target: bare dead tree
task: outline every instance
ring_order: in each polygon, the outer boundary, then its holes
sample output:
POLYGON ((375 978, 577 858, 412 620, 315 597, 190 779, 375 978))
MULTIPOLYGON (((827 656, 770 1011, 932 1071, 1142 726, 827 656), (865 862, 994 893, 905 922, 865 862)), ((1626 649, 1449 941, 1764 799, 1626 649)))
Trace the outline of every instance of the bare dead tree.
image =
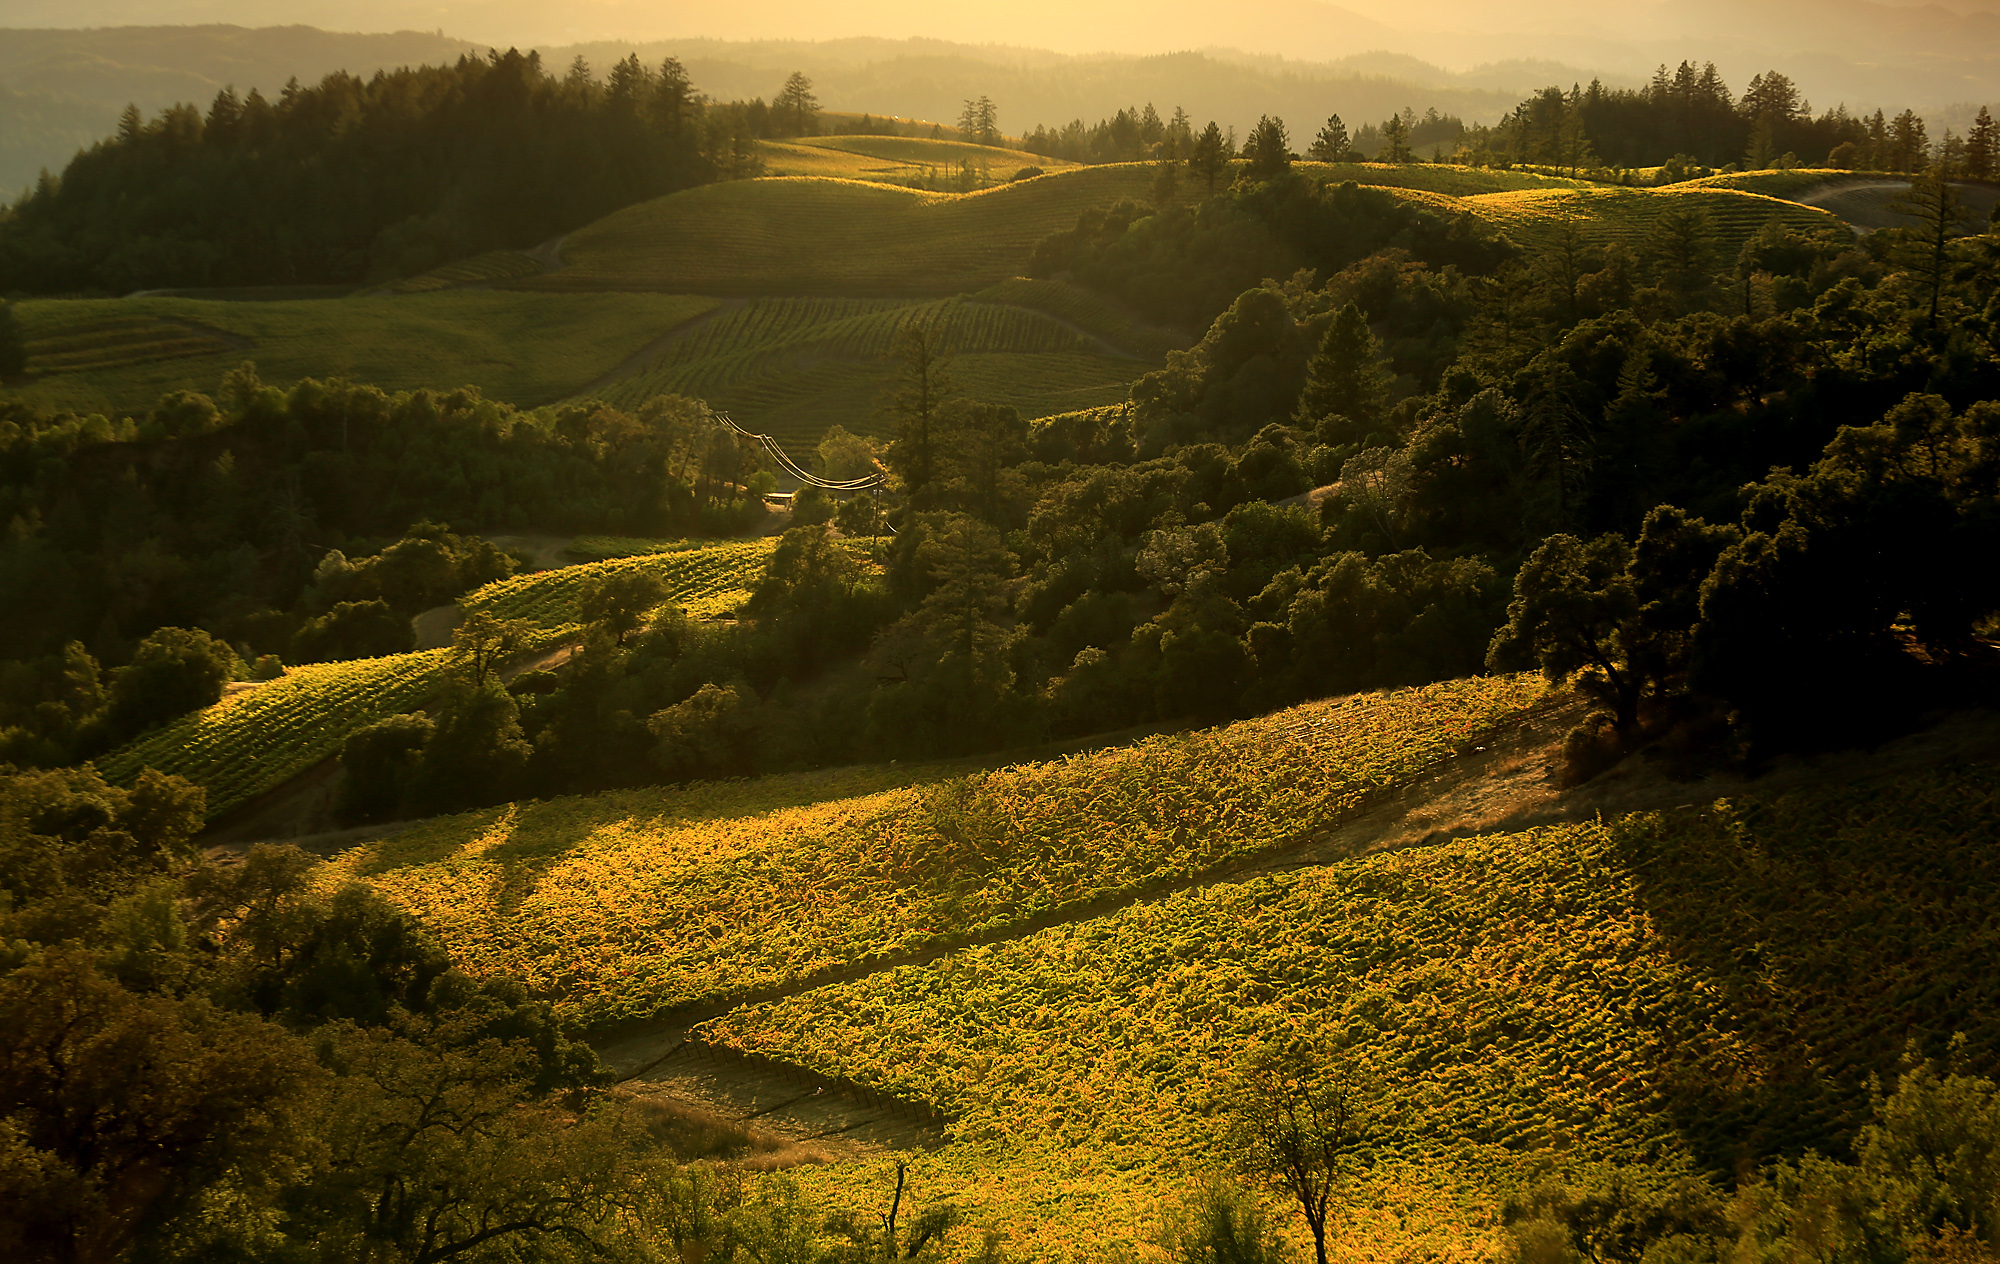
POLYGON ((1329 1076, 1302 1057, 1267 1059, 1254 1070, 1245 1083, 1240 1117, 1247 1158, 1283 1188, 1298 1207, 1313 1236, 1317 1264, 1327 1264, 1327 1233, 1348 1152, 1356 1137, 1356 1094, 1350 1077, 1336 1069, 1329 1076))

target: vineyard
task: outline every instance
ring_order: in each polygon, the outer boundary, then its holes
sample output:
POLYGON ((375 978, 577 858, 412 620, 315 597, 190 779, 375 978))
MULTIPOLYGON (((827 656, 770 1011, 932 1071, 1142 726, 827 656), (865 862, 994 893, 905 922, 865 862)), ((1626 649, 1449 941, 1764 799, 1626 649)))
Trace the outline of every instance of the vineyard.
POLYGON ((265 382, 285 387, 304 377, 343 377, 393 390, 476 386, 489 397, 528 407, 572 396, 652 338, 717 306, 715 299, 665 294, 540 295, 462 289, 400 296, 364 295, 338 299, 235 302, 181 298, 28 300, 14 306, 32 355, 37 339, 108 337, 112 350, 150 330, 187 339, 192 328, 211 340, 202 348, 186 347, 172 359, 149 359, 126 349, 27 383, 15 393, 37 404, 86 412, 143 412, 171 389, 215 390, 221 377, 244 359, 254 359, 265 382))
POLYGON ((1564 219, 1574 220, 1592 240, 1641 248, 1661 215, 1669 210, 1695 211, 1708 216, 1718 249, 1730 257, 1765 224, 1775 221, 1804 232, 1839 224, 1827 211, 1759 194, 1723 189, 1671 186, 1655 190, 1599 188, 1483 194, 1458 199, 1458 205, 1485 219, 1520 244, 1532 246, 1546 241, 1564 219))
POLYGON ((484 612, 501 619, 522 620, 548 632, 566 634, 579 630, 578 601, 586 585, 597 577, 628 571, 644 571, 663 580, 671 600, 699 616, 742 603, 755 587, 777 543, 777 537, 706 543, 693 547, 644 553, 629 557, 526 574, 492 583, 459 600, 467 612, 484 612))
POLYGON ((1189 340, 1173 331, 1134 320, 1094 293, 1060 280, 1013 278, 971 296, 974 302, 1013 305, 1047 313, 1105 340, 1123 352, 1151 361, 1164 361, 1167 351, 1186 348, 1189 340))
POLYGON ((439 650, 292 668, 280 679, 255 687, 152 732, 100 761, 101 770, 110 781, 128 785, 147 767, 186 777, 207 789, 207 815, 213 820, 332 756, 349 733, 388 716, 420 707, 447 670, 447 652, 439 650))
POLYGON ((877 299, 775 298, 758 300, 714 318, 669 344, 648 368, 603 390, 608 402, 632 408, 654 395, 672 393, 705 399, 786 442, 809 449, 832 423, 863 433, 879 428, 875 399, 894 371, 888 360, 901 330, 913 321, 937 332, 954 359, 950 370, 959 387, 982 401, 1012 405, 1028 417, 1123 398, 1126 384, 1147 367, 1097 354, 1090 340, 1026 305, 949 299, 916 303, 877 299))
POLYGON ((1516 170, 1509 171, 1426 163, 1397 164, 1375 163, 1324 163, 1309 162, 1297 164, 1297 169, 1318 179, 1334 182, 1352 181, 1360 185, 1431 193, 1456 198, 1503 192, 1586 189, 1596 187, 1588 181, 1516 170))
POLYGON ((24 346, 29 374, 44 375, 111 369, 197 356, 218 355, 230 351, 233 345, 227 336, 186 321, 167 320, 144 314, 121 314, 100 306, 40 304, 26 312, 24 346))
POLYGON ((518 284, 538 289, 666 289, 709 294, 948 295, 973 291, 1019 273, 1036 243, 1051 232, 1071 228, 1081 210, 1127 197, 1146 198, 1154 175, 1150 163, 1082 168, 969 194, 924 193, 853 180, 792 178, 729 182, 692 189, 619 211, 574 233, 563 245, 564 270, 518 284))
POLYGON ((1379 789, 1427 765, 1541 697, 1539 681, 1517 677, 1470 680, 1316 703, 1218 729, 1144 740, 1136 745, 901 788, 728 817, 714 810, 712 788, 666 789, 519 805, 432 822, 391 842, 360 848, 337 862, 417 913, 470 970, 523 976, 573 1022, 591 1024, 646 1017, 670 1007, 807 977, 829 967, 960 939, 1183 877, 1328 826, 1379 789))
MULTIPOLYGON (((1348 1061, 1369 1095, 1376 1173, 1395 1172, 1404 1214, 1436 1214, 1451 1192, 1402 1187, 1412 1169, 1459 1170, 1468 1188, 1503 1189, 1549 1147, 1593 1160, 1640 1161, 1731 1176, 1739 1164, 1811 1147, 1838 1154, 1869 1114, 1868 1077, 1893 1078, 1909 1035, 1932 1057, 1963 1031, 1965 1066, 1991 1066, 2000 1049, 2000 979, 1989 969, 2000 935, 2000 771, 1984 766, 1954 769, 1450 843, 1195 892, 736 1013, 707 1024, 706 1036, 934 1102, 955 1114, 963 1155, 1012 1155, 1027 1181, 1041 1156, 1089 1152, 1170 1173, 1214 1154, 1220 1097, 1247 1056, 1275 1034, 1348 1061)), ((1361 1214, 1345 1218, 1341 1258, 1375 1258, 1366 1237, 1381 1226, 1364 1194, 1361 1214)), ((1460 1206, 1457 1251, 1471 1253, 1489 1225, 1478 1206, 1460 1206)), ((1000 1197, 1052 1214, 1046 1187, 1000 1197)))
MULTIPOLYGON (((334 755, 350 733, 387 716, 422 707, 448 669, 447 650, 290 668, 280 679, 247 690, 153 732, 100 761, 106 778, 129 785, 145 766, 185 776, 208 789, 207 813, 212 820, 334 755)), ((577 598, 586 579, 611 569, 644 568, 662 576, 672 600, 695 618, 729 611, 748 599, 777 540, 769 539, 695 544, 677 551, 535 573, 499 581, 461 599, 462 607, 529 622, 536 629, 525 650, 545 649, 578 632, 577 598)))

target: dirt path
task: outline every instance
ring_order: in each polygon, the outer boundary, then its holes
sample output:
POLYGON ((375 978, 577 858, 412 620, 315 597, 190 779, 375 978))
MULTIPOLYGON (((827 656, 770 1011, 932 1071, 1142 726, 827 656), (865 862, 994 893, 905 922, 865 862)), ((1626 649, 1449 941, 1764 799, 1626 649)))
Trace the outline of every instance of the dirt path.
POLYGON ((567 239, 567 235, 560 235, 520 253, 538 264, 546 275, 564 270, 567 266, 561 255, 561 250, 567 239))
POLYGON ((611 370, 579 390, 576 395, 591 395, 643 371, 664 351, 678 341, 724 314, 740 310, 749 304, 750 298, 738 297, 723 300, 714 309, 681 323, 639 349, 611 370))
POLYGON ((729 1117, 756 1120, 801 1140, 837 1125, 856 1151, 908 1146, 944 1134, 944 1123, 924 1114, 922 1103, 869 1102, 848 1094, 845 1087, 771 1060, 713 1052, 688 1038, 696 1025, 744 1005, 768 1003, 902 967, 936 962, 972 947, 1020 939, 1051 927, 1092 920, 1187 891, 1482 834, 1503 833, 1638 811, 1688 808, 1743 793, 1770 794, 1813 783, 1846 782, 1958 760, 2000 758, 2000 713, 1969 714, 1872 751, 1784 761, 1755 779, 1722 772, 1693 781, 1675 781, 1642 756, 1634 756, 1580 788, 1563 789, 1558 781, 1563 737, 1590 709, 1580 701, 1545 704, 1501 726, 1467 748, 1370 797, 1341 823, 1287 840, 1204 873, 1077 905, 957 943, 840 966, 781 986, 691 1006, 658 1020, 602 1033, 592 1041, 602 1058, 637 1091, 658 1093, 729 1117), (787 1105, 778 1101, 787 1087, 811 1083, 835 1086, 787 1105))
POLYGON ((541 570, 558 569, 578 562, 565 552, 574 541, 574 536, 525 533, 488 535, 481 537, 503 551, 525 558, 532 569, 541 570))

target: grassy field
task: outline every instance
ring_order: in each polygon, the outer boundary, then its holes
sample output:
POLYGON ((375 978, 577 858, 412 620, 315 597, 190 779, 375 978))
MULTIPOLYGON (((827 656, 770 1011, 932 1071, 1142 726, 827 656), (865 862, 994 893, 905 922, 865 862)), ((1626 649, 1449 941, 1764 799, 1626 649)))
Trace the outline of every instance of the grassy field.
POLYGON ((877 400, 895 372, 889 357, 901 328, 914 321, 940 332, 953 357, 949 372, 960 388, 981 401, 1012 405, 1028 418, 1121 400, 1130 381, 1154 365, 1149 362, 1106 355, 1092 339, 1033 306, 954 299, 919 302, 876 299, 760 298, 705 322, 668 344, 646 369, 597 392, 614 404, 633 408, 655 394, 674 393, 698 397, 735 414, 743 424, 803 449, 813 447, 831 424, 860 434, 880 430, 877 400))
POLYGON ((768 176, 807 176, 840 178, 918 187, 936 187, 934 181, 951 179, 963 163, 971 162, 983 185, 1006 182, 1022 168, 1037 167, 1045 172, 1072 169, 1079 164, 1041 157, 1027 152, 941 139, 855 135, 758 142, 757 150, 768 176))
POLYGON ((1244 723, 947 781, 928 789, 866 788, 866 772, 626 792, 503 807, 444 819, 341 856, 334 871, 362 876, 423 918, 468 969, 525 977, 571 1021, 588 1025, 645 1017, 669 1007, 801 978, 827 967, 957 939, 1211 867, 1329 823, 1378 787, 1448 754, 1474 734, 1538 700, 1538 680, 1510 676, 1315 703, 1244 723))
POLYGON ((542 295, 462 290, 441 293, 274 302, 235 302, 171 298, 24 301, 16 305, 32 377, 14 392, 35 403, 87 412, 142 411, 168 390, 212 390, 226 371, 245 360, 255 361, 266 381, 283 386, 304 377, 344 376, 388 389, 478 387, 489 396, 528 407, 571 396, 661 333, 715 307, 715 299, 661 294, 542 295))
MULTIPOLYGON (((450 670, 448 651, 434 650, 372 659, 294 667, 277 680, 252 688, 150 733, 99 761, 106 778, 129 785, 146 766, 187 777, 208 790, 208 815, 212 820, 336 754, 349 734, 387 716, 421 707, 450 670)), ((762 573, 776 539, 707 543, 632 559, 566 567, 496 582, 462 598, 460 605, 530 622, 538 630, 530 644, 546 648, 577 632, 579 623, 575 600, 589 577, 614 569, 639 568, 655 572, 666 582, 670 599, 698 618, 746 601, 762 573)))
MULTIPOLYGON (((971 1218, 1009 1226, 1015 1258, 1076 1258, 1069 1245, 1093 1237, 1099 1249, 1143 1234, 1148 1206, 1114 1183, 1108 1200, 1065 1201, 1060 1182, 1081 1154, 1126 1177, 1151 1168, 1159 1185, 1216 1160, 1225 1089, 1254 1050, 1275 1037, 1347 1059, 1365 1088, 1374 1158, 1343 1209, 1339 1259, 1491 1259, 1497 1194, 1541 1164, 1639 1162, 1725 1177, 1772 1154, 1836 1150, 1869 1115, 1868 1077, 1893 1078, 1907 1037, 1937 1057, 1955 1030, 1968 1038, 1961 1065, 1985 1067, 2000 1050, 2000 980, 1988 967, 2000 930, 2000 770, 1983 765, 1454 842, 1194 892, 730 1015, 706 1025, 705 1035, 939 1104, 956 1115, 958 1143, 923 1174, 967 1203, 971 1218)), ((826 1170, 813 1181, 852 1198, 880 1179, 874 1172, 826 1170)))
POLYGON ((973 291, 1018 274, 1041 237, 1073 226, 1080 211, 1125 197, 1146 198, 1154 177, 1148 163, 1080 168, 969 194, 926 193, 852 180, 809 178, 766 179, 704 186, 627 208, 570 235, 562 248, 565 270, 519 283, 535 289, 657 289, 716 294, 942 296, 973 291))

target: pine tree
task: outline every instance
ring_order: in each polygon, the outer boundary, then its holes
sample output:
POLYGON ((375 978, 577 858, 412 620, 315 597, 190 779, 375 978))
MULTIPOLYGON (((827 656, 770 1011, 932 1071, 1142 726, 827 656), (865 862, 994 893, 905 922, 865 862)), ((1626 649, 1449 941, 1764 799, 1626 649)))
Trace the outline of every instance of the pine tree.
POLYGON ((893 420, 896 435, 887 452, 888 463, 901 477, 910 496, 921 496, 937 476, 943 412, 953 390, 946 368, 946 357, 938 333, 913 320, 902 330, 894 357, 900 362, 899 380, 884 402, 893 420))
POLYGON ((1223 135, 1216 122, 1211 120, 1195 142, 1189 160, 1190 173, 1203 179, 1209 192, 1213 192, 1218 180, 1226 168, 1226 150, 1223 135))
POLYGON ((1308 366, 1308 376, 1295 415, 1299 421, 1317 426, 1323 441, 1330 443, 1356 443, 1379 423, 1387 401, 1391 375, 1380 362, 1380 346, 1358 306, 1351 302, 1339 309, 1308 366))
POLYGON ((988 96, 982 95, 978 98, 966 100, 960 117, 959 126, 963 139, 972 143, 990 146, 1000 145, 1001 138, 997 123, 997 108, 988 96))
POLYGON ((2000 127, 1997 127, 1988 107, 1982 106, 1965 140, 1964 158, 1966 177, 1977 180, 1992 179, 2000 168, 2000 127))
POLYGON ((1348 155, 1353 146, 1347 128, 1338 113, 1330 116, 1315 138, 1308 152, 1308 157, 1318 162, 1335 163, 1348 161, 1348 155))
POLYGON ((776 101, 780 111, 795 128, 795 134, 803 136, 817 133, 817 116, 819 103, 812 90, 812 81, 796 70, 789 76, 776 101))
POLYGON ((1283 174, 1290 169, 1289 137, 1283 122, 1268 115, 1263 115, 1253 130, 1245 146, 1245 156, 1248 161, 1249 174, 1256 179, 1269 179, 1283 174))
POLYGON ((1917 177, 1909 191, 1890 204, 1892 208, 1916 220, 1916 226, 1903 232, 1903 240, 1897 254, 1901 263, 1928 290, 1928 324, 1934 330, 1938 323, 1942 291, 1952 272, 1951 242, 1969 223, 1963 200, 1940 164, 1917 177))
POLYGON ((1395 164, 1409 163, 1412 159, 1413 153, 1408 143, 1409 128, 1400 116, 1393 115, 1380 126, 1383 139, 1382 149, 1377 154, 1377 161, 1395 164))

